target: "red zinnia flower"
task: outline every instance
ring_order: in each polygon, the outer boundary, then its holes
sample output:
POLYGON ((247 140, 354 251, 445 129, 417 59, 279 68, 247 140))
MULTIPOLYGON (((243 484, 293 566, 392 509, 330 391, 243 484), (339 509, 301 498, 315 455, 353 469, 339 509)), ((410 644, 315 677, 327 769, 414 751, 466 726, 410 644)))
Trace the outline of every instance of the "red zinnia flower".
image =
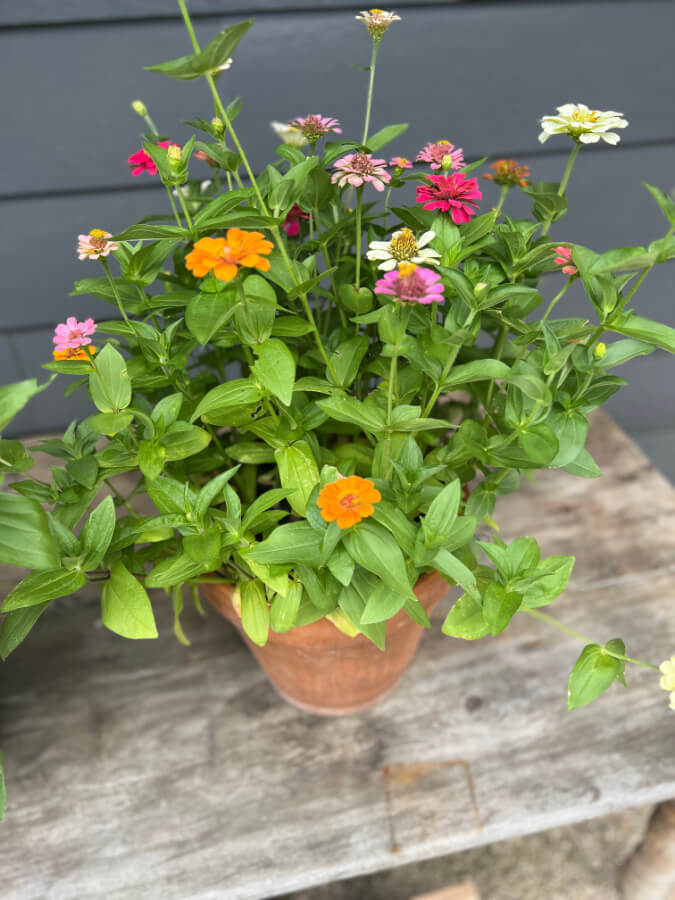
POLYGON ((288 237, 295 237, 300 233, 301 221, 309 219, 309 215, 300 208, 296 202, 288 212, 282 227, 288 237))
MULTIPOLYGON (((132 175, 136 177, 147 171, 148 174, 153 175, 157 174, 157 166, 148 153, 143 149, 141 149, 128 157, 128 164, 131 169, 132 175)), ((157 146, 164 148, 169 148, 171 141, 164 141, 158 142, 157 146)))
POLYGON ((477 213, 478 205, 476 201, 482 198, 482 193, 478 187, 477 178, 466 178, 462 173, 454 173, 449 176, 430 175, 425 177, 428 184, 417 186, 417 203, 424 203, 424 208, 428 210, 438 209, 444 212, 450 211, 453 223, 460 225, 470 221, 471 217, 477 213))

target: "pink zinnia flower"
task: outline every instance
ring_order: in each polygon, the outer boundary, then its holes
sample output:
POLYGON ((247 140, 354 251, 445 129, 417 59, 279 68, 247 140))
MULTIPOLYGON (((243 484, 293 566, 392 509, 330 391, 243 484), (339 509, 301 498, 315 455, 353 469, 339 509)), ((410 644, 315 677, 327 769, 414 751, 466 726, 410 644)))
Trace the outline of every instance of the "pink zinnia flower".
POLYGON ((476 201, 482 198, 482 193, 478 187, 478 182, 476 178, 467 178, 460 173, 454 173, 449 176, 430 175, 426 177, 427 185, 421 185, 417 187, 417 202, 425 204, 423 208, 429 210, 438 209, 444 212, 451 212, 452 221, 456 224, 465 224, 479 210, 476 201))
POLYGON ((341 134, 342 130, 337 119, 329 117, 324 117, 318 114, 312 114, 305 117, 297 117, 290 120, 288 125, 299 130, 307 139, 310 143, 314 143, 320 138, 331 132, 341 134))
POLYGON ((446 140, 442 140, 435 143, 429 143, 417 154, 416 161, 431 163, 431 169, 436 170, 444 168, 451 169, 456 169, 461 168, 464 164, 463 150, 455 147, 452 143, 446 140), (449 156, 449 162, 443 167, 443 160, 449 156))
POLYGON ((309 215, 300 208, 296 202, 288 212, 285 220, 281 227, 282 227, 288 237, 295 237, 300 233, 301 221, 309 219, 309 215))
MULTIPOLYGON (((155 175, 157 172, 157 166, 148 153, 143 149, 141 149, 128 157, 128 164, 131 168, 132 175, 136 177, 147 171, 148 175, 155 175)), ((164 141, 157 144, 158 147, 169 148, 171 141, 164 141)))
POLYGON ((75 317, 68 317, 65 324, 60 324, 56 326, 53 339, 53 342, 56 346, 56 350, 61 351, 72 349, 87 345, 91 343, 91 337, 95 332, 97 327, 93 319, 89 318, 82 322, 78 322, 75 317))
POLYGON ((78 244, 77 248, 78 256, 81 261, 87 259, 95 260, 107 256, 113 251, 118 250, 118 242, 106 240, 111 237, 111 233, 98 229, 92 229, 87 236, 83 234, 78 235, 78 244))
POLYGON ((399 156, 390 158, 389 165, 400 169, 409 169, 413 167, 412 163, 409 159, 399 156))
POLYGON ((555 251, 558 255, 554 260, 554 262, 562 267, 561 270, 564 274, 573 275, 578 274, 578 268, 571 264, 572 258, 572 249, 564 246, 556 246, 555 251))
POLYGON ((444 288, 441 282, 441 276, 435 271, 417 266, 412 263, 401 263, 396 271, 387 272, 385 276, 376 282, 374 293, 392 295, 396 301, 418 303, 427 305, 436 302, 442 302, 444 298, 443 294, 444 288))
POLYGON ((373 159, 371 154, 363 153, 352 153, 336 161, 332 166, 339 171, 333 173, 331 181, 344 187, 348 184, 358 188, 367 182, 371 183, 376 190, 380 192, 384 190, 384 186, 391 180, 391 176, 386 170, 386 159, 373 159))

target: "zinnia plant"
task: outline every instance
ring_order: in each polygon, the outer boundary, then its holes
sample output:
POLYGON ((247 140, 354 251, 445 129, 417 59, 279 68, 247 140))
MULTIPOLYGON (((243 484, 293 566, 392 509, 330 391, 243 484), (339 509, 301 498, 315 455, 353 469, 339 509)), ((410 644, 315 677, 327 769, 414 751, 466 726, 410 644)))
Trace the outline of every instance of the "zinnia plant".
MULTIPOLYGON (((666 235, 648 245, 601 252, 577 244, 569 231, 552 241, 547 232, 567 212, 566 186, 581 146, 600 140, 614 144, 626 123, 619 114, 568 103, 542 119, 541 139, 571 140, 571 156, 559 183, 532 182, 528 167, 510 159, 493 162, 483 194, 475 173, 486 160, 465 161, 462 149, 449 142, 406 138, 404 123, 369 132, 377 54, 390 26, 403 27, 394 13, 373 9, 358 16, 373 41, 364 121, 347 122, 297 109, 281 111, 270 137, 270 163, 255 175, 238 133, 241 104, 229 94, 227 68, 251 22, 230 26, 200 50, 184 5, 178 0, 193 44, 191 53, 148 68, 159 75, 202 83, 204 116, 190 122, 196 133, 181 147, 160 135, 141 100, 132 105, 149 127, 129 161, 131 176, 152 175, 166 187, 166 204, 115 234, 97 228, 73 240, 84 270, 73 291, 73 316, 55 327, 54 348, 45 347, 45 367, 72 391, 89 392, 93 414, 35 448, 57 459, 51 483, 31 478, 32 455, 17 441, 2 440, 1 469, 21 474, 0 497, 0 559, 32 569, 3 602, 0 655, 8 656, 49 606, 91 581, 101 584, 103 625, 126 638, 156 637, 153 603, 173 603, 178 637, 184 590, 205 581, 257 588, 241 590, 242 620, 252 641, 264 645, 272 625, 283 631, 324 618, 384 649, 386 621, 401 611, 426 627, 430 623, 412 588, 424 573, 438 572, 461 591, 442 626, 446 635, 470 640, 500 633, 521 613, 561 625, 541 610, 563 593, 574 565, 571 556, 542 557, 534 536, 503 543, 493 517, 497 497, 518 489, 522 472, 559 467, 572 477, 593 478, 601 473, 585 446, 589 414, 624 385, 614 368, 657 347, 675 352, 675 331, 635 312, 636 291, 653 267, 675 257, 675 202, 657 187, 647 186, 668 222, 666 235), (588 296, 587 317, 568 315, 564 295, 574 281, 588 296), (508 214, 510 191, 523 192, 533 204, 530 219, 508 214), (95 323, 86 315, 91 295, 110 304, 115 318, 95 323), (417 162, 384 151, 393 140, 417 162), (122 492, 116 477, 134 475, 133 491, 122 492)), ((628 658, 623 640, 588 641, 568 682, 570 708, 587 703, 623 676, 628 658)), ((3 388, 2 426, 45 386, 30 380, 3 388)), ((662 665, 662 686, 675 691, 673 660, 662 665)))

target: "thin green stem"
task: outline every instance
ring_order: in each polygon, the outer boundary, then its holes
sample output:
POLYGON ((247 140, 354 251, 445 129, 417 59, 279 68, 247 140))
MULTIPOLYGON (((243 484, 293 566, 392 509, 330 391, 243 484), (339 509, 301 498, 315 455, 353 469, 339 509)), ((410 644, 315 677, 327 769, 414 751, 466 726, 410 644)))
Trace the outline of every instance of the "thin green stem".
POLYGON ((500 194, 498 202, 496 208, 496 219, 501 212, 504 203, 509 190, 509 185, 501 185, 500 194))
POLYGON ((165 185, 171 206, 177 225, 182 228, 183 224, 177 209, 173 196, 171 188, 167 185, 165 185))
POLYGON ((158 137, 159 133, 156 126, 154 122, 147 112, 143 117, 149 128, 154 137, 158 137))
POLYGON ((362 204, 363 186, 359 186, 357 190, 356 221, 355 236, 356 264, 355 277, 355 285, 357 289, 360 287, 360 274, 361 262, 362 240, 362 204))
POLYGON ((364 146, 367 142, 370 122, 376 64, 379 41, 373 41, 371 60, 369 71, 369 84, 368 89, 366 110, 362 143, 364 146))
MULTIPOLYGON (((573 166, 580 149, 581 145, 580 143, 575 141, 574 145, 570 154, 563 177, 559 185, 557 193, 559 196, 563 196, 569 180, 573 166)), ((545 237, 552 223, 552 219, 550 216, 546 222, 545 222, 540 235, 545 237)))
MULTIPOLYGON (((455 345, 444 367, 440 378, 436 385, 432 394, 426 406, 422 415, 426 418, 430 413, 434 406, 443 388, 443 385, 461 349, 461 345, 455 345)), ((467 317, 463 327, 468 328, 471 324, 475 315, 475 311, 471 311, 467 317)))
POLYGON ((552 311, 559 301, 563 296, 569 287, 573 279, 570 277, 556 296, 552 299, 547 308, 542 319, 542 322, 547 320, 552 311))
MULTIPOLYGON (((500 360, 505 346, 509 331, 508 325, 502 325, 498 336, 496 340, 493 352, 493 358, 500 360)), ((495 379, 492 379, 488 388, 488 391, 486 399, 486 410, 489 410, 495 386, 495 379)))
POLYGON ((128 498, 125 498, 114 486, 109 479, 104 479, 104 483, 108 486, 112 493, 118 500, 120 505, 125 506, 135 518, 139 518, 139 514, 131 505, 128 498))
POLYGON ((176 188, 176 192, 186 220, 189 229, 194 235, 194 229, 193 225, 187 206, 183 192, 181 186, 177 185, 176 188))
POLYGON ((125 322, 134 336, 136 333, 133 325, 129 319, 122 303, 120 296, 109 268, 108 262, 105 257, 101 257, 101 262, 116 300, 118 308, 125 322))
MULTIPOLYGON (((555 627, 562 632, 585 644, 594 644, 597 643, 587 636, 571 628, 552 616, 538 610, 528 609, 523 611, 537 619, 555 627)), ((618 653, 603 647, 604 653, 613 658, 654 670, 659 670, 659 666, 618 653)))
POLYGON ((385 196, 384 210, 383 227, 386 232, 387 221, 389 208, 389 202, 391 193, 393 188, 390 183, 385 196))

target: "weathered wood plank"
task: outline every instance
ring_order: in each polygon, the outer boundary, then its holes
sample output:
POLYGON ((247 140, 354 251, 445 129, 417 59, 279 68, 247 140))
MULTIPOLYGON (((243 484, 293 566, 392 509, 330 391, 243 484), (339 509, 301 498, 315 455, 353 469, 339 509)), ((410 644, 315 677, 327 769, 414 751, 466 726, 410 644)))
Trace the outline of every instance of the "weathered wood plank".
MULTIPOLYGON (((463 146, 470 157, 521 152, 537 147, 538 119, 562 103, 580 100, 625 112, 631 124, 623 139, 633 142, 674 139, 675 100, 665 87, 672 79, 672 34, 675 27, 675 6, 655 0, 642 0, 640 4, 576 3, 438 5, 401 12, 404 21, 392 27, 379 58, 372 130, 393 122, 410 121, 412 138, 399 140, 391 151, 410 156, 427 141, 446 138, 463 146)), ((146 101, 159 128, 181 142, 188 132, 179 122, 197 115, 212 116, 208 88, 193 82, 179 82, 144 72, 141 67, 190 52, 189 40, 180 21, 146 21, 132 23, 0 32, 0 75, 10 85, 21 72, 21 90, 0 95, 0 115, 6 134, 20 136, 21 154, 12 139, 0 143, 0 193, 12 195, 129 184, 127 156, 135 150, 142 125, 128 105, 138 95, 146 101)), ((242 97, 245 109, 237 125, 256 168, 266 163, 274 143, 268 122, 316 111, 339 117, 348 136, 361 134, 367 78, 350 64, 368 64, 371 40, 351 11, 342 9, 262 15, 237 52, 236 63, 221 81, 224 98, 242 97)), ((201 43, 240 17, 217 16, 196 25, 201 43)))
MULTIPOLYGON (((158 596, 159 641, 131 643, 115 637, 99 626, 97 608, 83 598, 82 606, 50 614, 5 666, 0 704, 0 739, 9 779, 10 802, 2 833, 3 888, 16 900, 101 898, 183 900, 257 900, 334 879, 370 872, 675 796, 674 721, 653 672, 630 670, 630 693, 615 685, 598 706, 566 713, 565 677, 580 647, 524 615, 501 637, 472 644, 447 639, 438 631, 448 603, 438 610, 408 675, 388 699, 370 712, 337 720, 311 717, 280 702, 229 626, 212 616, 185 622, 194 644, 186 650, 172 639, 168 602, 158 596)), ((546 554, 576 552, 578 564, 567 594, 555 604, 561 619, 602 641, 621 633, 629 638, 629 652, 659 661, 674 652, 675 626, 671 604, 675 531, 675 492, 611 421, 597 414, 589 445, 607 474, 589 483, 558 472, 543 472, 522 493, 503 498, 497 516, 506 539, 535 531, 546 554)))

